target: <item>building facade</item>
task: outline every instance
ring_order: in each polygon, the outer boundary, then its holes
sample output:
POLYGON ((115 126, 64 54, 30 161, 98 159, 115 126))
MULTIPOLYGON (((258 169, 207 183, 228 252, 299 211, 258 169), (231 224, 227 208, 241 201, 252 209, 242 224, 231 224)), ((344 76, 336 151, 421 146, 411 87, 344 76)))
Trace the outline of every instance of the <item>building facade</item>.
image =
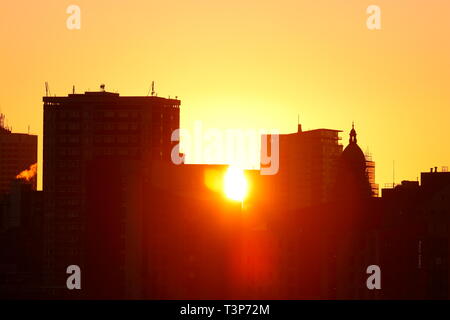
POLYGON ((46 199, 46 212, 44 227, 47 235, 44 248, 44 277, 48 295, 61 297, 61 292, 71 297, 77 293, 83 297, 108 298, 126 298, 140 297, 142 292, 142 274, 143 262, 142 249, 144 229, 143 220, 143 208, 149 198, 144 187, 151 171, 151 165, 154 160, 169 162, 172 148, 171 133, 179 127, 180 101, 153 96, 143 97, 123 97, 118 94, 101 91, 81 94, 70 94, 66 97, 44 97, 44 147, 43 188, 46 199), (66 291, 66 268, 70 265, 79 265, 85 278, 85 289, 75 293, 66 291))
MULTIPOLYGON (((277 206, 282 206, 288 209, 296 209, 325 203, 331 200, 336 176, 336 168, 338 160, 342 152, 342 146, 340 143, 339 130, 325 129, 320 129, 303 131, 300 124, 296 133, 279 135, 279 169, 278 173, 272 176, 267 176, 266 180, 271 189, 273 201, 272 205, 277 206)), ((262 136, 262 143, 272 140, 266 136, 262 136)))
MULTIPOLYGON (((18 133, 14 133, 5 125, 4 120, 5 118, 3 114, 0 114, 0 191, 0 195, 6 194, 10 191, 11 183, 23 170, 27 170, 33 165, 37 163, 37 136, 28 134, 18 133)), ((36 189, 36 175, 34 175, 32 182, 33 189, 36 189)))

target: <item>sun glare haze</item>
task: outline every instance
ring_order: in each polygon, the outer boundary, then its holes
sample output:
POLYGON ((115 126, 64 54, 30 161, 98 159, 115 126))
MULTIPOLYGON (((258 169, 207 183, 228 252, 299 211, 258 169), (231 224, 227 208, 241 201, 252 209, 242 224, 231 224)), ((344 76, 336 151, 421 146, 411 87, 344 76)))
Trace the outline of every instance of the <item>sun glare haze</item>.
POLYGON ((248 185, 243 170, 237 167, 230 166, 225 174, 224 179, 224 190, 227 197, 233 200, 238 201, 242 201, 246 197, 248 189, 248 185))

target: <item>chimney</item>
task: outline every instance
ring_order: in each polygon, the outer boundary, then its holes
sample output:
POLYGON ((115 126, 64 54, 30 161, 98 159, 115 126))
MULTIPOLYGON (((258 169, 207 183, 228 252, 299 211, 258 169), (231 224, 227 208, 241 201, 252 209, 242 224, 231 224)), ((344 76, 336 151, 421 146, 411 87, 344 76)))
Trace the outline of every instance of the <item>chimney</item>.
POLYGON ((296 132, 301 133, 302 131, 302 127, 300 123, 298 125, 298 131, 296 132))

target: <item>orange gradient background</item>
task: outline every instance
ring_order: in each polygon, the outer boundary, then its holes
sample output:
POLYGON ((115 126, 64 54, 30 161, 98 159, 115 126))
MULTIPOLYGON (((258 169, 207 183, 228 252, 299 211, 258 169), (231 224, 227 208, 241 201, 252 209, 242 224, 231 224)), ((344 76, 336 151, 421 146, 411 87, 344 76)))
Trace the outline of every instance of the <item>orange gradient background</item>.
POLYGON ((51 95, 67 95, 75 84, 78 93, 97 89, 104 82, 108 91, 117 91, 122 95, 147 95, 152 80, 156 81, 156 90, 160 96, 177 96, 182 100, 181 127, 191 128, 196 120, 201 120, 205 128, 277 128, 282 133, 295 132, 298 113, 304 129, 326 128, 343 129, 343 143, 347 144, 348 132, 354 119, 361 148, 371 152, 376 163, 377 183, 392 183, 392 160, 396 165, 396 182, 405 179, 415 180, 421 171, 428 171, 430 167, 450 165, 450 148, 446 147, 450 136, 450 2, 446 0, 318 0, 312 1, 290 0, 269 1, 143 0, 118 1, 114 0, 44 0, 40 1, 3 1, 0 10, 0 112, 5 114, 14 132, 29 132, 39 135, 39 172, 42 179, 42 97, 45 93, 44 82, 49 81, 51 95), (369 31, 366 26, 366 9, 371 3, 381 7, 382 31, 369 31), (81 30, 67 30, 66 25, 66 8, 72 4, 81 6, 81 30))

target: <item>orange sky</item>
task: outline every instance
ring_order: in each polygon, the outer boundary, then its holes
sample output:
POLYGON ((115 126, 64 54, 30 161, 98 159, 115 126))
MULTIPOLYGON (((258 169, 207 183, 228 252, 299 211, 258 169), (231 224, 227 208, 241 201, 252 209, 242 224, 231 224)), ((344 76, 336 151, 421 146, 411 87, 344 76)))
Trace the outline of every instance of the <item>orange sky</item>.
POLYGON ((107 90, 118 91, 122 95, 146 95, 153 79, 160 96, 179 96, 182 101, 181 126, 192 129, 195 120, 201 120, 206 128, 252 128, 278 129, 283 133, 295 131, 298 113, 304 129, 325 128, 344 129, 343 142, 347 143, 351 120, 355 121, 359 144, 365 152, 368 148, 376 161, 377 183, 392 183, 392 160, 396 162, 396 180, 415 179, 421 171, 428 171, 429 167, 450 165, 450 149, 445 146, 450 137, 449 119, 450 113, 450 0, 370 0, 316 0, 312 1, 290 0, 267 1, 145 0, 80 0, 74 1, 43 0, 39 1, 3 1, 0 10, 0 88, 0 112, 5 113, 14 132, 26 132, 29 124, 32 132, 40 135, 39 142, 42 147, 42 99, 45 81, 49 82, 52 95, 67 95, 74 84, 79 92, 98 89, 100 83, 105 83, 107 90), (382 31, 369 31, 366 26, 366 9, 371 3, 381 7, 382 31), (81 30, 67 30, 66 25, 66 9, 71 3, 81 6, 81 30))

